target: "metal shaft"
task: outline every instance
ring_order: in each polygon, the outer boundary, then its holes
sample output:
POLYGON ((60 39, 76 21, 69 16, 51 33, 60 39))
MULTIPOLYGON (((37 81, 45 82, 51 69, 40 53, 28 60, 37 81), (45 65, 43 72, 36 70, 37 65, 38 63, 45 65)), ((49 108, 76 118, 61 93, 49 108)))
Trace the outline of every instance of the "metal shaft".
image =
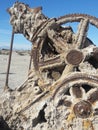
POLYGON ((30 70, 31 69, 32 59, 33 58, 32 53, 32 47, 31 49, 31 53, 30 58, 29 69, 30 70))
POLYGON ((8 86, 9 74, 11 61, 12 53, 13 46, 14 36, 14 31, 12 29, 12 34, 10 46, 10 50, 8 62, 7 72, 6 77, 5 88, 10 88, 8 86))

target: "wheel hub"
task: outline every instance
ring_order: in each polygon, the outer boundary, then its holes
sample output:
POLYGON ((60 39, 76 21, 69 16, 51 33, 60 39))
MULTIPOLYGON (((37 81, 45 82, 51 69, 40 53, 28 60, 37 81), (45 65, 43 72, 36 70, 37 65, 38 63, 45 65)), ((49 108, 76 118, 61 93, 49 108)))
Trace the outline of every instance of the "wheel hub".
POLYGON ((92 107, 90 103, 86 101, 83 100, 81 101, 76 104, 75 105, 73 109, 76 116, 80 118, 87 118, 91 115, 92 109, 92 107))
POLYGON ((83 58, 83 53, 77 50, 72 50, 67 54, 66 59, 68 63, 74 65, 78 65, 82 62, 83 58))

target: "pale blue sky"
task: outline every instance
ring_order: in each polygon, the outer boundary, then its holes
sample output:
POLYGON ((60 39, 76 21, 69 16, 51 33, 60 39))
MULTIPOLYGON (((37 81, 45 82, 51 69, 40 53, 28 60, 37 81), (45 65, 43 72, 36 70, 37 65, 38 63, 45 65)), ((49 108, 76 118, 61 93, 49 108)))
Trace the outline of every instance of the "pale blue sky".
MULTIPOLYGON (((66 14, 77 13, 83 13, 91 15, 98 17, 98 0, 18 0, 21 2, 25 2, 23 3, 29 4, 30 7, 34 7, 41 6, 43 7, 43 12, 46 16, 51 17, 57 17, 62 16, 66 14)), ((0 46, 10 46, 11 32, 11 26, 9 22, 10 17, 6 10, 9 6, 10 8, 16 0, 1 0, 0 3, 0 36, 0 46)), ((22 49, 27 48, 27 49, 31 47, 31 43, 25 39, 22 35, 15 34, 14 44, 14 48, 20 48, 22 49)), ((98 45, 98 29, 95 29, 97 28, 91 26, 89 29, 88 33, 88 37, 97 45, 98 45)))

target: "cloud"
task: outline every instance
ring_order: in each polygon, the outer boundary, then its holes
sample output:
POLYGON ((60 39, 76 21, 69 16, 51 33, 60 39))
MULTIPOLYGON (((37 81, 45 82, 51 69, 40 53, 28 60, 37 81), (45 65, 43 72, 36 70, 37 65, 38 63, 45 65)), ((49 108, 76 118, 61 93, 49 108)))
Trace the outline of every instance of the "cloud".
MULTIPOLYGON (((18 43, 13 43, 13 49, 20 49, 27 50, 31 50, 31 44, 27 44, 25 43, 26 44, 22 43, 18 44, 20 43, 16 44, 18 43)), ((10 48, 10 42, 9 44, 5 42, 4 41, 1 45, 0 43, 0 48, 10 48)))
POLYGON ((29 44, 16 44, 16 42, 13 46, 14 49, 25 49, 30 50, 31 49, 31 45, 29 44))

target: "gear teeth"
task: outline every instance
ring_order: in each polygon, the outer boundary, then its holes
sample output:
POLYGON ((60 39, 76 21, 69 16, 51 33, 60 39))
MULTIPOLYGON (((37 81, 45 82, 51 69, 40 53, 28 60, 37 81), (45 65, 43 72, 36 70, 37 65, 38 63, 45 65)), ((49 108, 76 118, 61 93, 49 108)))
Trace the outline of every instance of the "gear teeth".
POLYGON ((98 28, 98 18, 94 17, 96 16, 91 16, 87 14, 78 14, 74 13, 76 14, 68 14, 64 16, 58 17, 57 20, 58 25, 59 24, 63 24, 67 22, 78 22, 82 19, 89 19, 89 21, 90 23, 98 28))

